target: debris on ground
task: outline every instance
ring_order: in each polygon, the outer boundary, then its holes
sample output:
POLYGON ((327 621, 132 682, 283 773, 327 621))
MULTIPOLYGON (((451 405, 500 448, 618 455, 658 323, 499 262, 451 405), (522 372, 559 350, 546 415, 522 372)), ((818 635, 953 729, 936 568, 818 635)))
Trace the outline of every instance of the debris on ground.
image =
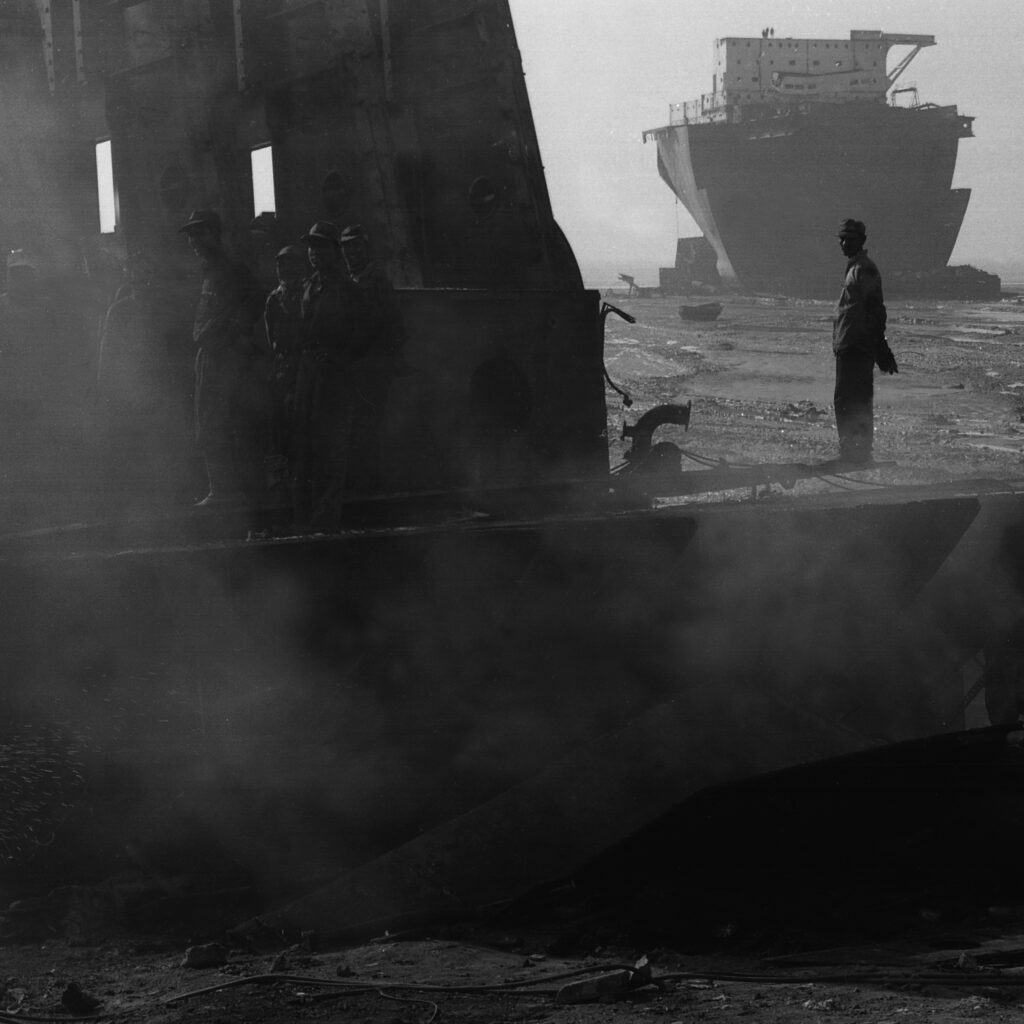
POLYGON ((228 959, 228 949, 223 945, 215 942, 199 945, 189 946, 179 966, 184 968, 201 969, 224 966, 228 959))
POLYGON ((561 1005, 612 1001, 624 995, 630 990, 632 974, 628 969, 620 969, 567 983, 559 989, 555 1001, 561 1005))
POLYGON ((77 1016, 83 1016, 91 1014, 102 1005, 102 1001, 89 993, 83 992, 77 983, 72 981, 65 988, 61 996, 61 1005, 71 1014, 77 1016))

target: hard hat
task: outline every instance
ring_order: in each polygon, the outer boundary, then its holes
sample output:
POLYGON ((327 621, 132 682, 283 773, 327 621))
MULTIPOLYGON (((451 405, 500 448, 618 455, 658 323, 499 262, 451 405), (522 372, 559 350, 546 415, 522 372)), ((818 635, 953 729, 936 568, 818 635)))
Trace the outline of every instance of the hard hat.
POLYGON ((344 244, 359 240, 369 242, 369 237, 362 225, 356 224, 345 226, 340 237, 341 244, 344 244))
POLYGON ((276 254, 275 260, 292 259, 300 260, 304 262, 307 260, 307 251, 301 246, 292 244, 281 248, 276 254))
POLYGON ((223 227, 220 215, 213 209, 206 208, 192 211, 186 223, 179 229, 179 233, 201 226, 206 227, 219 236, 223 227))
POLYGON ((340 245, 340 230, 335 223, 327 221, 320 221, 314 223, 307 233, 302 236, 301 241, 309 243, 319 240, 328 242, 336 246, 340 245))

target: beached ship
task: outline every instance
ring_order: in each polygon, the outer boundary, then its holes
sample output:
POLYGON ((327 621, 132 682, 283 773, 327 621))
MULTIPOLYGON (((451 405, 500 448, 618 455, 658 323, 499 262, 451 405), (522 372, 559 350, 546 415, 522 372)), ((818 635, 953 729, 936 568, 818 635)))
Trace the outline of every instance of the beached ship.
POLYGON ((643 133, 657 143, 659 172, 717 252, 719 272, 726 281, 747 289, 811 295, 832 294, 834 277, 835 225, 850 216, 867 222, 870 249, 890 275, 936 271, 947 265, 966 212, 971 190, 951 187, 960 139, 972 136, 972 118, 959 113, 957 107, 922 103, 915 88, 896 88, 897 81, 920 50, 935 43, 934 36, 854 30, 849 39, 727 38, 716 40, 713 91, 695 100, 670 106, 670 124, 643 133), (892 47, 912 47, 891 69, 887 59, 892 47))

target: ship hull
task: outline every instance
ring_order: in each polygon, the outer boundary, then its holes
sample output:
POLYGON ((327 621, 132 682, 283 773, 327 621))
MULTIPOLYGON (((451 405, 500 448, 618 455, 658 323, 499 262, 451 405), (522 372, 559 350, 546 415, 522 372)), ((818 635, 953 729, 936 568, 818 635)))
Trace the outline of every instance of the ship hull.
POLYGON ((951 188, 959 138, 969 132, 955 108, 926 107, 905 109, 866 103, 836 107, 820 105, 800 114, 741 124, 686 124, 656 130, 659 173, 689 211, 717 252, 721 276, 744 289, 821 297, 833 294, 841 264, 835 237, 839 221, 851 216, 867 223, 869 249, 883 273, 933 271, 947 265, 967 209, 969 190, 951 188))
MULTIPOLYGON (((919 491, 908 494, 845 495, 767 511, 758 504, 559 516, 275 541, 174 543, 155 535, 132 545, 40 555, 9 548, 4 557, 5 714, 13 724, 58 723, 81 739, 91 787, 49 856, 71 855, 77 871, 118 862, 126 847, 194 841, 248 867, 270 892, 332 876, 544 772, 582 748, 627 727, 648 731, 648 758, 678 766, 664 778, 641 761, 606 765, 621 790, 605 810, 610 831, 578 818, 600 795, 602 773, 570 772, 524 839, 539 849, 560 848, 577 834, 590 837, 570 848, 582 859, 702 786, 732 781, 766 770, 958 727, 959 677, 948 669, 953 632, 940 644, 916 629, 915 601, 987 503, 1024 522, 1020 496, 977 497, 919 491), (735 726, 767 701, 790 726, 756 731, 737 744, 735 726), (687 718, 667 750, 660 707, 687 718)), ((523 886, 551 867, 547 862, 517 880, 523 886)), ((988 584, 993 574, 979 562, 976 575, 988 584)))

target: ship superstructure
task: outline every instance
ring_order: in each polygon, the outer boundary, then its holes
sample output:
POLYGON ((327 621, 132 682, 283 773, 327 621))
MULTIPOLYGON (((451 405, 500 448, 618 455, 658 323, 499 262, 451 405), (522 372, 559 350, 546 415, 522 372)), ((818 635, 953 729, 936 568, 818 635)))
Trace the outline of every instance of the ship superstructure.
POLYGON ((801 294, 827 294, 834 276, 834 227, 843 217, 854 216, 867 222, 872 253, 892 273, 936 270, 947 264, 966 211, 970 190, 951 188, 959 139, 972 136, 972 118, 960 115, 956 107, 918 102, 916 90, 895 88, 902 74, 921 49, 935 44, 934 36, 854 30, 848 40, 732 37, 716 40, 713 90, 696 100, 670 105, 670 124, 643 134, 657 141, 659 171, 715 248, 722 277, 743 288, 801 294), (911 47, 891 69, 887 58, 893 47, 911 47))

